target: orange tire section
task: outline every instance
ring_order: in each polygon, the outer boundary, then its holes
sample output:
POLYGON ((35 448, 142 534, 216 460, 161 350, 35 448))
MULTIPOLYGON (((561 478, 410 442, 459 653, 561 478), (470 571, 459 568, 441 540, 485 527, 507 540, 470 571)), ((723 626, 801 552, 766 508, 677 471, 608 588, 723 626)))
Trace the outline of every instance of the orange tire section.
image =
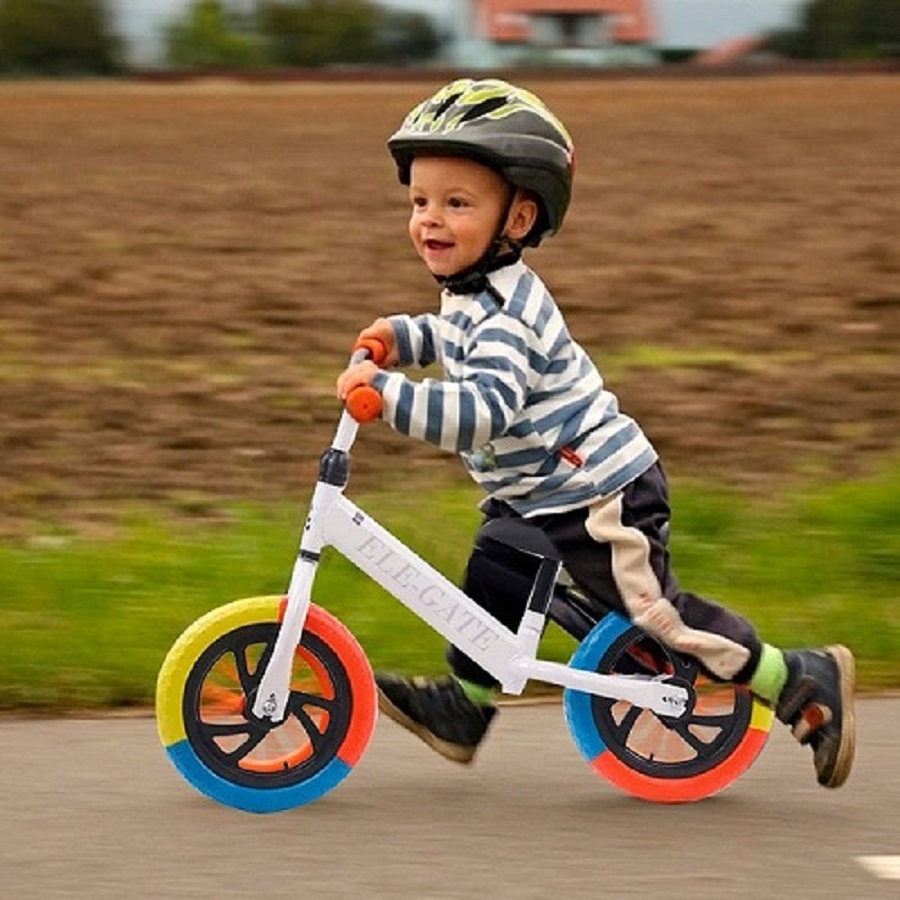
POLYGON ((767 741, 769 734, 768 730, 749 728, 738 745, 724 761, 714 768, 698 775, 684 778, 656 778, 636 771, 623 764, 608 748, 589 763, 592 769, 618 788, 638 798, 657 803, 677 803, 694 802, 711 796, 721 791, 743 774, 761 752, 767 741))
MULTIPOLYGON (((369 661, 351 632, 335 617, 319 606, 311 604, 304 628, 314 634, 334 650, 340 658, 351 686, 353 705, 348 731, 336 755, 349 766, 355 766, 365 751, 374 730, 377 714, 377 694, 372 670, 369 661)), ((330 678, 300 646, 296 651, 313 670, 322 686, 331 685, 330 678)), ((279 621, 283 618, 286 597, 279 608, 279 621)))
MULTIPOLYGON (((568 726, 579 751, 591 768, 619 789, 639 798, 658 803, 677 803, 698 801, 721 791, 747 770, 757 757, 767 742, 773 719, 773 710, 753 696, 747 720, 735 721, 734 728, 744 728, 739 739, 728 755, 717 762, 710 760, 710 767, 690 775, 676 776, 663 765, 659 765, 659 775, 653 775, 652 765, 643 767, 651 772, 639 771, 631 766, 612 750, 600 732, 592 710, 592 697, 585 692, 568 689, 564 692, 564 708, 568 726)), ((611 612, 600 621, 584 639, 570 661, 570 666, 581 670, 606 673, 602 662, 610 647, 635 627, 626 617, 611 612)))

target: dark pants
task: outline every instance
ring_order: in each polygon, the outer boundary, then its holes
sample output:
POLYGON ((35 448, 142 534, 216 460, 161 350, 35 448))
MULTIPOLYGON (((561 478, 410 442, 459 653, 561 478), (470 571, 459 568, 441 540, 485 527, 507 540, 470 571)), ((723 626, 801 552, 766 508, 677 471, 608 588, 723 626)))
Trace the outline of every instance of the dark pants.
MULTIPOLYGON (((672 569, 667 545, 670 514, 667 482, 661 466, 657 463, 610 501, 560 514, 532 517, 527 521, 539 527, 550 538, 571 578, 586 595, 645 624, 635 613, 660 594, 687 628, 710 637, 721 658, 737 661, 718 671, 707 669, 713 677, 743 683, 748 682, 758 663, 762 644, 750 622, 716 603, 681 589, 672 569)), ((513 632, 521 622, 534 574, 533 564, 525 555, 495 542, 478 542, 469 560, 463 584, 465 592, 513 632)), ((497 680, 452 645, 447 654, 454 675, 480 685, 494 687, 497 680)), ((486 511, 487 519, 517 515, 509 506, 492 500, 486 511)), ((662 630, 657 636, 668 643, 662 630)), ((697 652, 702 665, 706 657, 697 652)))

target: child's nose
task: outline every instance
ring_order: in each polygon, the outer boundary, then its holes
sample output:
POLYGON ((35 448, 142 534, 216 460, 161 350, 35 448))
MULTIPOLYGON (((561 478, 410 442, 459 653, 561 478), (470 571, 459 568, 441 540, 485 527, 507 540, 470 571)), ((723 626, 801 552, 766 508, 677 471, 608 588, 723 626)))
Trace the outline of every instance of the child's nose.
POLYGON ((439 205, 435 203, 427 203, 422 209, 422 221, 426 224, 438 224, 441 222, 440 209, 439 205))

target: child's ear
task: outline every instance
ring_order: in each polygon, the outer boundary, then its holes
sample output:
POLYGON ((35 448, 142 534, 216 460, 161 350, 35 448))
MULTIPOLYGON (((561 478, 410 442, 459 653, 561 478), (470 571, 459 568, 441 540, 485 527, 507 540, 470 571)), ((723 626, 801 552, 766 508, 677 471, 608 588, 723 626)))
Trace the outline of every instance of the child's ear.
POLYGON ((519 191, 512 205, 507 222, 506 236, 517 241, 524 239, 532 229, 538 217, 538 204, 529 194, 519 191))

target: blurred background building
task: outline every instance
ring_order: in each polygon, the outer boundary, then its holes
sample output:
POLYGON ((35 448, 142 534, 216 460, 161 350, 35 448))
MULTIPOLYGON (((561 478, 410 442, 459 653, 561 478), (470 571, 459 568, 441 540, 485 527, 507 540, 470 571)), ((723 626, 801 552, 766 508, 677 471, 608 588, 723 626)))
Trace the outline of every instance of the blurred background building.
MULTIPOLYGON (((653 63, 664 53, 688 55, 739 39, 745 39, 794 25, 806 0, 381 0, 380 6, 428 15, 443 38, 438 64, 485 68, 514 64, 613 65, 653 63)), ((130 62, 140 66, 160 66, 165 62, 164 43, 165 28, 188 11, 192 0, 111 0, 120 32, 126 41, 130 62)), ((230 0, 229 7, 251 11, 255 0, 230 0)))
POLYGON ((587 66, 656 63, 657 33, 650 0, 470 0, 458 5, 458 13, 452 29, 453 40, 448 48, 453 62, 464 67, 492 68, 521 65, 564 65, 587 66))

